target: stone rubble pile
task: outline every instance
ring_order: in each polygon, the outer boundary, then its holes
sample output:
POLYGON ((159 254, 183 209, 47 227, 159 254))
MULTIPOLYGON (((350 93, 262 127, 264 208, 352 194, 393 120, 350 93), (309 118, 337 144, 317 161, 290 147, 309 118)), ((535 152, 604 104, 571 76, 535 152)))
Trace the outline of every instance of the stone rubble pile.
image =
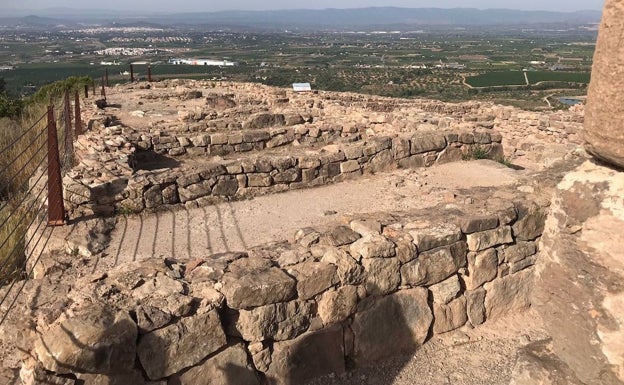
POLYGON ((327 230, 300 229, 290 242, 267 245, 242 252, 231 252, 183 262, 170 259, 158 259, 121 265, 103 274, 81 277, 53 285, 47 279, 31 281, 28 290, 35 299, 42 290, 47 294, 44 303, 27 301, 25 314, 36 314, 22 346, 27 351, 20 375, 25 384, 49 383, 166 384, 237 384, 299 384, 324 374, 344 375, 348 362, 362 367, 399 354, 412 352, 434 334, 446 333, 466 325, 474 326, 528 308, 538 242, 544 227, 546 209, 519 193, 512 197, 493 197, 484 208, 469 213, 452 208, 423 212, 358 216, 327 230))

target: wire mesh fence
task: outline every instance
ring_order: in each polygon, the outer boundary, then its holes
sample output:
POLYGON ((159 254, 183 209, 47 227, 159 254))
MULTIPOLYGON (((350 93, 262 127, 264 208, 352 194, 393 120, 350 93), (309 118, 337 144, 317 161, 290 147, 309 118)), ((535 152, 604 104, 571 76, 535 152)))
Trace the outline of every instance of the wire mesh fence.
MULTIPOLYGON (((43 112, 31 119, 31 123, 24 129, 14 126, 9 129, 1 127, 0 136, 0 310, 0 325, 4 322, 27 282, 33 275, 37 264, 46 250, 46 246, 52 235, 54 226, 64 224, 66 219, 63 200, 62 183, 63 174, 72 168, 74 160, 74 130, 80 123, 79 119, 80 107, 72 106, 68 91, 57 106, 51 105, 43 112)), ((79 104, 78 92, 73 103, 79 104)))

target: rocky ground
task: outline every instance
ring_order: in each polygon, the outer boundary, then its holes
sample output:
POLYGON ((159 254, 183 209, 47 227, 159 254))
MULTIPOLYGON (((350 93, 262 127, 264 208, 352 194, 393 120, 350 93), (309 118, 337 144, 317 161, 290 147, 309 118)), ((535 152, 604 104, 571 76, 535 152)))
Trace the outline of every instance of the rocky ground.
MULTIPOLYGON (((582 106, 568 111, 537 113, 484 103, 447 104, 422 100, 408 101, 339 93, 297 94, 258 85, 221 83, 215 86, 193 81, 169 81, 158 84, 122 86, 109 90, 107 110, 86 110, 96 116, 91 122, 93 130, 105 135, 105 143, 96 143, 97 136, 88 134, 77 147, 82 153, 80 165, 70 174, 71 178, 90 185, 106 185, 135 174, 128 162, 142 146, 162 156, 144 160, 141 172, 176 175, 201 168, 210 162, 236 160, 262 153, 277 156, 292 154, 312 154, 331 146, 354 143, 381 136, 396 137, 413 131, 428 132, 444 129, 495 131, 501 134, 505 157, 498 162, 490 160, 460 161, 426 168, 392 169, 381 172, 363 171, 358 177, 338 183, 230 201, 210 201, 208 205, 179 203, 135 214, 125 212, 108 219, 93 218, 92 213, 79 207, 71 213, 71 225, 55 230, 48 248, 59 251, 44 259, 35 269, 36 276, 70 281, 104 273, 123 263, 165 257, 187 262, 221 252, 244 250, 269 242, 292 241, 296 230, 306 227, 321 229, 348 222, 355 216, 368 213, 407 213, 436 207, 486 209, 521 192, 547 207, 558 182, 588 156, 579 147, 579 133, 583 117, 582 106), (306 137, 299 142, 284 131, 273 133, 265 148, 245 149, 231 140, 242 130, 261 130, 275 123, 276 116, 281 116, 306 137)), ((474 329, 467 327, 435 336, 413 355, 399 357, 372 367, 354 369, 344 375, 319 378, 312 385, 387 384, 550 384, 579 383, 576 375, 552 353, 561 347, 550 340, 554 332, 543 320, 554 323, 543 309, 515 314, 474 329)), ((590 222, 583 242, 598 243, 604 248, 616 247, 597 235, 590 222)), ((616 362, 621 345, 610 343, 607 355, 616 362)), ((6 361, 15 368, 15 357, 7 358, 7 344, 0 344, 6 361)), ((599 330, 599 335, 619 335, 611 323, 609 328, 599 330)), ((575 235, 584 227, 589 214, 573 228, 575 235)), ((609 307, 618 308, 621 299, 610 297, 609 307)), ((15 371, 7 370, 1 376, 15 380, 15 371)))

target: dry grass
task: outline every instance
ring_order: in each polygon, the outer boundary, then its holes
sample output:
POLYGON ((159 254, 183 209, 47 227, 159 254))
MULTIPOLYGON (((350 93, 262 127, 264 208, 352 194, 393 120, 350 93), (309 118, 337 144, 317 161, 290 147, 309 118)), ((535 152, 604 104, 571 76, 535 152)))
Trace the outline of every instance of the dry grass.
POLYGON ((47 165, 47 126, 46 107, 42 104, 37 104, 26 108, 19 122, 4 119, 0 120, 0 194, 0 253, 0 286, 20 275, 24 267, 26 242, 30 241, 26 233, 30 224, 38 225, 41 220, 35 218, 42 201, 46 197, 46 192, 42 190, 46 180, 45 169, 47 165))

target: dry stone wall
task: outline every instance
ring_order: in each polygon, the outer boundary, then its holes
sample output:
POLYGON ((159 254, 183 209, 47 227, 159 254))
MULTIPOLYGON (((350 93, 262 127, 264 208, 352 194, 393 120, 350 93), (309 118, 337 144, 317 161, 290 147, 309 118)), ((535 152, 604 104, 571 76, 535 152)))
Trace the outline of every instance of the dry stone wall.
POLYGON ((268 245, 241 252, 230 252, 184 262, 168 259, 157 259, 118 266, 104 274, 82 277, 53 289, 44 280, 39 283, 46 293, 46 305, 34 310, 36 332, 31 344, 21 341, 32 354, 21 369, 22 378, 51 383, 76 384, 79 379, 88 383, 127 384, 261 384, 302 384, 317 376, 329 374, 342 375, 347 369, 347 362, 363 367, 396 355, 412 352, 435 334, 448 332, 466 325, 479 326, 485 322, 528 307, 537 247, 544 225, 546 209, 518 194, 512 200, 492 199, 485 208, 466 213, 455 207, 424 212, 370 215, 352 218, 320 232, 311 228, 300 229, 290 242, 268 245))
MULTIPOLYGON (((256 153, 252 156, 229 160, 214 156, 209 162, 197 167, 153 171, 141 170, 135 172, 131 166, 136 155, 132 142, 133 132, 124 137, 122 127, 109 127, 105 129, 118 140, 104 139, 104 144, 95 144, 87 137, 78 141, 88 152, 96 153, 109 148, 99 160, 107 171, 113 166, 116 176, 105 184, 96 178, 85 178, 79 168, 74 170, 64 179, 65 197, 71 208, 89 207, 96 212, 130 211, 136 212, 168 205, 184 204, 196 206, 229 199, 235 199, 322 185, 359 177, 365 173, 377 172, 398 167, 406 168, 425 167, 472 157, 475 152, 494 159, 503 159, 502 136, 495 131, 423 132, 392 137, 373 137, 367 140, 358 140, 352 143, 328 145, 318 150, 299 151, 295 148, 285 154, 256 153)), ((268 143, 278 138, 288 136, 286 144, 294 140, 303 141, 311 138, 325 141, 340 134, 340 130, 311 129, 303 126, 291 130, 273 129, 265 132, 268 143)), ((235 151, 238 145, 261 143, 260 149, 264 148, 266 142, 246 142, 234 144, 238 139, 251 140, 245 133, 227 135, 223 134, 203 135, 207 147, 189 147, 213 150, 217 146, 235 151), (218 143, 233 143, 229 144, 216 144, 215 135, 219 135, 218 143)), ((179 138, 166 141, 181 146, 179 138)), ((96 162, 81 162, 92 167, 96 166, 96 162)), ((193 139, 188 142, 190 146, 199 141, 193 139)), ((164 136, 159 136, 157 142, 162 143, 164 136)))

